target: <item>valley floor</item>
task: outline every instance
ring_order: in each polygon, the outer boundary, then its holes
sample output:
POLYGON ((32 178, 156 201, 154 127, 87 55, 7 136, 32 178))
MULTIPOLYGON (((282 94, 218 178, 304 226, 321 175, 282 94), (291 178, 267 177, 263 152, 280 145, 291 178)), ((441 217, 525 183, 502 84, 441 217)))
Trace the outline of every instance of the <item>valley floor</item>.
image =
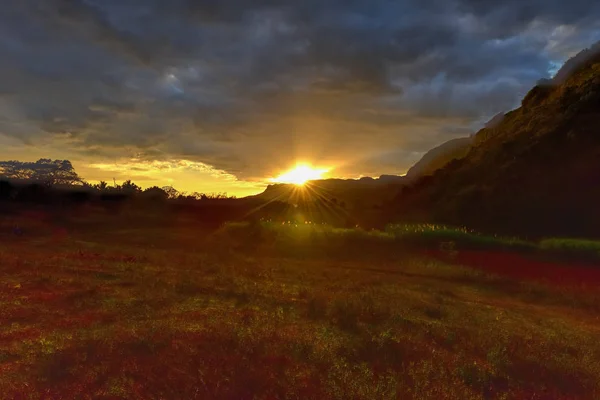
MULTIPOLYGON (((370 261, 349 259, 251 256, 228 251, 226 243, 214 249, 199 244, 198 233, 191 227, 70 229, 43 228, 41 221, 37 230, 3 234, 0 249, 0 394, 5 399, 326 399, 515 399, 600 399, 600 296, 597 290, 582 290, 580 285, 535 282, 520 274, 501 274, 497 259, 514 265, 514 258, 495 258, 486 271, 486 257, 462 254, 441 257, 437 254, 408 253, 392 259, 373 254, 370 261)), ((569 282, 568 268, 562 270, 569 282)))

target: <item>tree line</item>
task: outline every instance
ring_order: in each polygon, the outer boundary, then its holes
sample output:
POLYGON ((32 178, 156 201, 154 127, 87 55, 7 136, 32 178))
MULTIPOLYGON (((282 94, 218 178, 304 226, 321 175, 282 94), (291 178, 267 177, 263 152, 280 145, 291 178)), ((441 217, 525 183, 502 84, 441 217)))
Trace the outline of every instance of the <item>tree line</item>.
POLYGON ((349 227, 359 226, 366 227, 382 227, 385 223, 380 208, 353 206, 333 196, 332 192, 324 189, 315 195, 304 198, 294 198, 278 193, 272 198, 257 196, 238 199, 225 193, 204 193, 180 191, 171 186, 142 188, 131 180, 110 184, 105 181, 93 184, 87 182, 77 174, 69 160, 41 159, 35 162, 6 161, 0 162, 0 211, 20 208, 31 205, 42 206, 48 210, 65 211, 69 212, 85 205, 107 210, 111 213, 126 211, 127 215, 138 214, 147 217, 154 215, 163 215, 171 211, 184 214, 203 224, 217 227, 225 221, 265 221, 295 223, 324 223, 336 226, 349 227))
POLYGON ((0 161, 0 181, 2 181, 2 198, 18 197, 18 192, 23 191, 31 192, 33 187, 37 187, 37 191, 40 192, 51 188, 82 193, 99 193, 104 195, 141 196, 164 200, 180 200, 196 201, 234 199, 236 196, 229 196, 225 193, 204 193, 194 192, 190 193, 178 190, 171 186, 160 187, 154 186, 144 190, 131 180, 127 180, 120 184, 109 185, 105 180, 95 184, 90 184, 78 175, 70 161, 64 160, 41 159, 35 162, 25 162, 13 160, 9 161, 0 161))

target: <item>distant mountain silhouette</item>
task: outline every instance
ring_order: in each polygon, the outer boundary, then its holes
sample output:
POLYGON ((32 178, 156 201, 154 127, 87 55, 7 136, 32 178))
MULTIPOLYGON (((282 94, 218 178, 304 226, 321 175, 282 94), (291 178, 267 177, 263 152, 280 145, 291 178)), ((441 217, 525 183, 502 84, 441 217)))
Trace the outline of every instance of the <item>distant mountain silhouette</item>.
POLYGON ((310 181, 302 186, 291 184, 279 184, 269 185, 263 193, 245 198, 249 201, 257 201, 263 204, 254 215, 275 220, 284 220, 323 222, 338 226, 353 227, 357 225, 366 228, 383 228, 388 221, 386 215, 382 212, 385 205, 390 203, 406 182, 406 178, 401 176, 384 175, 379 178, 364 177, 356 180, 348 179, 330 179, 310 181))
MULTIPOLYGON (((387 210, 394 220, 427 221, 466 225, 485 230, 540 235, 548 234, 600 236, 600 124, 600 42, 568 61, 553 79, 540 81, 523 99, 521 107, 493 120, 475 135, 472 145, 464 157, 450 161, 431 176, 423 176, 404 188, 387 210)), ((452 142, 451 150, 445 152, 447 144, 435 149, 426 161, 414 167, 412 174, 425 175, 438 165, 455 156, 453 151, 462 152, 461 147, 452 142)))
POLYGON ((406 175, 410 180, 434 174, 438 170, 444 167, 451 161, 455 159, 460 159, 466 156, 473 142, 473 137, 466 137, 451 140, 429 151, 412 167, 408 171, 406 175))
POLYGON ((311 181, 302 186, 291 184, 270 184, 264 192, 252 197, 268 201, 280 201, 295 204, 302 202, 327 200, 345 204, 346 208, 354 208, 380 206, 390 201, 405 182, 405 177, 389 175, 384 175, 379 178, 364 177, 359 179, 328 179, 311 181))
MULTIPOLYGON (((454 139, 446 142, 441 145, 434 148, 429 151, 412 167, 407 171, 406 177, 411 181, 426 176, 432 175, 437 171, 445 166, 452 161, 464 158, 468 153, 474 141, 474 135, 467 137, 454 139)), ((505 113, 499 113, 493 117, 490 121, 486 123, 485 128, 491 129, 496 128, 505 118, 505 113)))

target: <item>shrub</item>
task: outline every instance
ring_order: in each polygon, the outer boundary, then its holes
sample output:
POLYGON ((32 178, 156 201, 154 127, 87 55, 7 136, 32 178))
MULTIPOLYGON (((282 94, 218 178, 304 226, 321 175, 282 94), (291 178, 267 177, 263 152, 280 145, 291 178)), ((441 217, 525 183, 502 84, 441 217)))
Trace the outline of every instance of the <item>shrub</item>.
POLYGON ((577 239, 559 238, 543 239, 539 244, 539 248, 543 251, 549 252, 559 256, 590 260, 600 260, 600 241, 577 239))
POLYGON ((402 241, 415 245, 429 247, 440 247, 444 243, 453 243, 454 250, 463 248, 474 249, 508 249, 522 251, 526 251, 535 248, 535 244, 516 238, 511 238, 495 236, 483 235, 463 227, 450 227, 441 225, 425 224, 419 224, 415 225, 389 225, 386 229, 386 231, 402 241))

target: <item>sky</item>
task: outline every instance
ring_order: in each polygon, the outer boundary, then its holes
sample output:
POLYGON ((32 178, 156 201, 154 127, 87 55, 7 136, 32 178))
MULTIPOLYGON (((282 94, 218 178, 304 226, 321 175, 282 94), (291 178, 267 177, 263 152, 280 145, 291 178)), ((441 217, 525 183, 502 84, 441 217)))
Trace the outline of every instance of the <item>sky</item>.
POLYGON ((260 192, 273 179, 300 162, 329 171, 327 176, 349 178, 405 173, 426 151, 446 141, 474 133, 496 114, 518 107, 520 100, 539 79, 551 77, 564 61, 600 39, 600 2, 593 0, 205 0, 0 0, 0 160, 70 159, 81 176, 91 182, 131 179, 141 186, 173 186, 183 191, 220 192, 241 196, 260 192))

